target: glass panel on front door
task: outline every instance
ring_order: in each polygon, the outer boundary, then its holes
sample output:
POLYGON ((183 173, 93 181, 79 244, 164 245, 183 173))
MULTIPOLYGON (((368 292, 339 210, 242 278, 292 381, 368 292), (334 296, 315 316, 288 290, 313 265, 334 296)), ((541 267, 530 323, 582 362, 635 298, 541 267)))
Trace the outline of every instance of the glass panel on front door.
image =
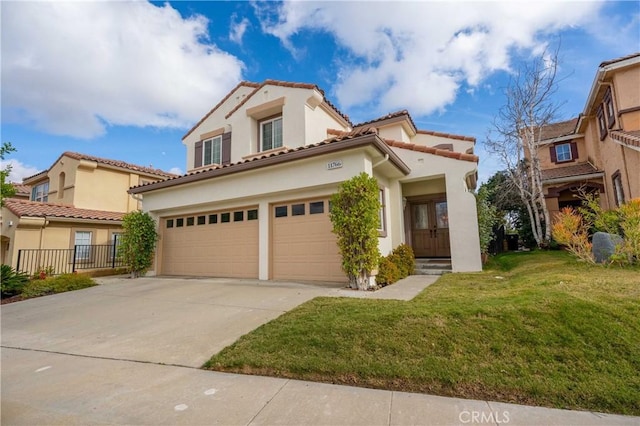
POLYGON ((428 205, 424 204, 414 205, 414 229, 428 229, 429 225, 428 212, 428 205))
POLYGON ((437 224, 437 228, 441 229, 449 227, 448 218, 447 202, 445 201, 435 203, 437 224))

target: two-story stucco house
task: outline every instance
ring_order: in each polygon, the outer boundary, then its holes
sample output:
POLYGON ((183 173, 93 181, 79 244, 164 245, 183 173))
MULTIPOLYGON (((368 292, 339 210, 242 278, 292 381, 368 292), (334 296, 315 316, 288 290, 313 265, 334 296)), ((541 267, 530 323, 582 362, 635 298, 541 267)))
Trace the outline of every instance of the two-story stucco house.
POLYGON ((2 242, 1 247, 2 263, 16 267, 19 249, 51 249, 72 248, 76 245, 109 244, 121 230, 122 218, 126 213, 140 208, 140 202, 126 192, 130 187, 176 176, 160 170, 73 152, 65 152, 46 170, 25 179, 18 187, 23 193, 26 188, 30 188, 30 199, 20 197, 5 199, 5 205, 2 209, 2 242))
POLYGON ((129 192, 143 198, 143 209, 158 219, 160 239, 156 254, 155 273, 165 275, 191 275, 287 280, 346 281, 329 216, 329 199, 341 183, 363 172, 375 177, 379 183, 382 208, 380 212, 379 247, 383 255, 404 242, 412 245, 417 257, 450 257, 453 271, 478 271, 481 267, 475 199, 472 191, 476 183, 478 157, 473 154, 474 138, 418 130, 407 110, 355 125, 330 102, 316 85, 267 80, 262 83, 241 82, 182 138, 186 148, 188 173, 180 177, 133 187, 129 192))
POLYGON ((605 209, 613 209, 630 199, 640 197, 640 52, 625 57, 604 62, 599 66, 583 111, 578 118, 546 126, 542 131, 542 139, 538 153, 541 165, 546 202, 552 216, 564 207, 580 205, 580 192, 599 193, 601 206, 605 209))

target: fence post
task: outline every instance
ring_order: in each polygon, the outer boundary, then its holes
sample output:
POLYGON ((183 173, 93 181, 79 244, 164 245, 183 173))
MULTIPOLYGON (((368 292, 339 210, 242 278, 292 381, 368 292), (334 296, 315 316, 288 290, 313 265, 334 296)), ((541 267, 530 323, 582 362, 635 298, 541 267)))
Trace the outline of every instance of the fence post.
POLYGON ((74 245, 73 257, 72 266, 72 273, 75 273, 76 269, 77 248, 77 245, 74 245))
POLYGON ((115 267, 116 262, 117 246, 118 235, 113 235, 113 243, 112 262, 112 269, 116 268, 115 267))

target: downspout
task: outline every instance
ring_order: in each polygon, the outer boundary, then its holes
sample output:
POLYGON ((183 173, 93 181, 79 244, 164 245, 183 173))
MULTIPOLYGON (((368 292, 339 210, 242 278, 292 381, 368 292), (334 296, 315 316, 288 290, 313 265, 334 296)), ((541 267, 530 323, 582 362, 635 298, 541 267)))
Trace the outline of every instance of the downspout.
POLYGON ((389 160, 389 154, 385 154, 384 158, 372 165, 372 169, 375 168, 380 165, 384 163, 389 160))

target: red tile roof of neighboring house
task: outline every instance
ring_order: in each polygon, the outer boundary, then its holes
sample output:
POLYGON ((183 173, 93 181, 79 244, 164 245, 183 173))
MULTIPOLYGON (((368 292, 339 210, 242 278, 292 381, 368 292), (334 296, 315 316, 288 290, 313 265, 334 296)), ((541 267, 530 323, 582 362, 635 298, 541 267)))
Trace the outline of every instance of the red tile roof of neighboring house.
POLYGON ((263 87, 268 85, 273 86, 288 87, 293 88, 314 89, 321 93, 324 99, 324 102, 328 105, 350 125, 352 124, 348 116, 344 114, 334 105, 326 99, 325 92, 315 84, 288 82, 284 81, 267 79, 259 85, 249 94, 234 108, 224 117, 229 118, 232 114, 244 105, 252 96, 260 91, 263 87))
POLYGON ((419 134, 423 134, 446 138, 453 139, 461 140, 475 143, 476 142, 476 138, 475 137, 453 134, 440 132, 423 130, 418 130, 417 133, 419 134))
POLYGON ((624 131, 616 130, 610 132, 611 138, 625 145, 632 146, 640 148, 640 130, 632 131, 624 131))
MULTIPOLYGON (((58 159, 52 163, 55 164, 64 156, 78 160, 84 160, 93 161, 102 164, 121 168, 141 173, 154 175, 160 177, 168 178, 177 176, 177 175, 163 171, 163 170, 138 165, 122 161, 103 158, 75 152, 66 151, 58 157, 58 159)), ((49 169, 23 179, 26 181, 47 173, 49 169)))
POLYGON ((542 170, 542 180, 544 181, 554 179, 570 177, 577 177, 601 172, 591 164, 587 162, 573 165, 542 170))
POLYGON ((458 152, 454 152, 447 149, 441 149, 417 144, 409 143, 388 139, 383 139, 389 146, 394 147, 427 153, 439 156, 460 160, 474 162, 478 163, 479 159, 476 155, 458 152))
POLYGON ((23 200, 15 199, 5 199, 5 207, 19 217, 37 217, 60 218, 85 219, 111 221, 121 221, 125 213, 75 208, 76 207, 60 204, 46 203, 23 200))
POLYGON ((575 132, 576 126, 578 122, 579 118, 576 117, 572 119, 560 122, 550 124, 542 127, 541 133, 540 140, 547 140, 561 137, 569 135, 575 132))
POLYGON ((11 183, 15 190, 15 195, 26 196, 30 196, 31 194, 31 187, 28 185, 13 182, 11 183))

